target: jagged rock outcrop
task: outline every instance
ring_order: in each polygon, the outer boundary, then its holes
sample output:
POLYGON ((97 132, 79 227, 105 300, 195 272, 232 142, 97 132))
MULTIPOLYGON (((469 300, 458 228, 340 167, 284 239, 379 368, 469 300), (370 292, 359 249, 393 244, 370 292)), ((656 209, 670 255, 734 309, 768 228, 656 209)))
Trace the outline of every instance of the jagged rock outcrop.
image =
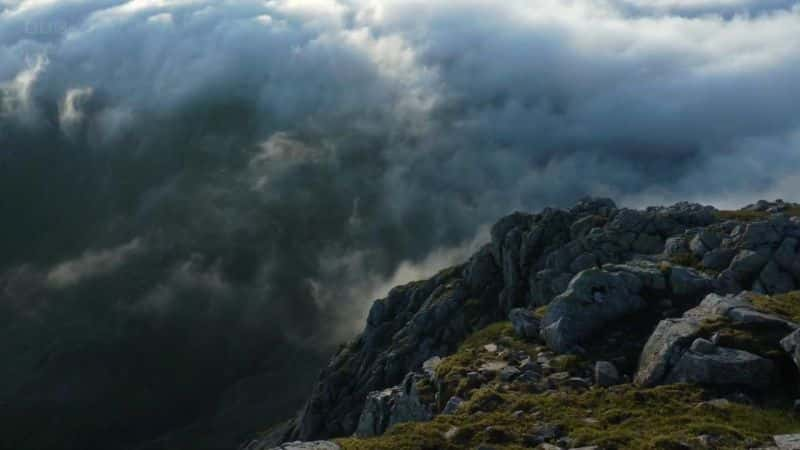
MULTIPOLYGON (((491 322, 510 318, 520 336, 535 336, 538 330, 552 350, 563 353, 592 343, 593 335, 607 331, 608 324, 643 310, 668 316, 697 303, 709 293, 738 293, 745 290, 774 294, 800 287, 800 219, 779 213, 788 209, 776 202, 740 218, 737 214, 722 215, 712 207, 686 203, 638 210, 619 208, 609 199, 584 199, 571 209, 546 208, 539 214, 515 213, 501 219, 491 228, 491 241, 462 265, 446 270, 430 279, 393 289, 387 298, 375 301, 362 334, 339 351, 322 373, 310 399, 286 439, 316 439, 354 434, 370 393, 400 385, 407 373, 421 371, 423 362, 435 356, 443 357, 454 352, 467 335, 491 322), (530 309, 547 305, 541 324, 530 309)), ((689 316, 661 321, 646 346, 636 380, 651 386, 676 377, 690 379, 680 371, 697 375, 702 368, 714 374, 733 365, 751 364, 759 379, 768 371, 765 363, 738 352, 747 350, 717 344, 717 353, 693 353, 690 348, 695 339, 703 336, 703 321, 689 316)), ((737 307, 721 315, 738 324, 767 319, 751 308, 737 307)))
POLYGON ((503 318, 496 308, 500 277, 488 245, 474 255, 466 264, 445 270, 430 279, 394 288, 386 298, 375 301, 368 316, 365 330, 360 336, 342 348, 323 371, 295 427, 285 438, 307 439, 349 435, 355 432, 367 394, 398 385, 409 372, 420 369, 422 363, 434 356, 451 354, 468 333, 486 324, 503 318))
POLYGON ((422 400, 417 389, 417 383, 421 376, 414 373, 409 373, 400 385, 383 390, 369 393, 366 400, 355 434, 364 437, 368 437, 382 434, 388 428, 398 423, 423 421, 430 420, 433 416, 430 406, 426 405, 422 400))
MULTIPOLYGON (((696 307, 688 311, 679 319, 669 319, 660 322, 642 351, 639 368, 635 380, 639 385, 650 386, 667 383, 690 382, 700 384, 727 385, 738 385, 764 389, 770 383, 774 365, 769 359, 741 349, 726 347, 702 338, 709 336, 721 327, 770 327, 784 333, 796 329, 799 325, 774 315, 766 314, 755 309, 750 299, 751 293, 742 293, 737 296, 710 294, 696 307)), ((772 344, 777 348, 779 341, 772 344)))

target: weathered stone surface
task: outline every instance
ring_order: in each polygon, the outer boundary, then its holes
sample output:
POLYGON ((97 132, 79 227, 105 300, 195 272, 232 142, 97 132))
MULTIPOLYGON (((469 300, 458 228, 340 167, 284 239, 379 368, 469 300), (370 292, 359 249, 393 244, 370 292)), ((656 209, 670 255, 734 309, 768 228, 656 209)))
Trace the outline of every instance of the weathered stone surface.
POLYGON ((711 353, 697 353, 693 351, 685 352, 668 374, 665 383, 678 383, 685 382, 701 384, 722 385, 738 385, 756 388, 763 388, 769 385, 774 368, 773 363, 767 359, 742 350, 719 347, 711 353))
POLYGON ((777 435, 773 437, 776 444, 780 450, 800 450, 800 434, 789 434, 787 435, 777 435))
POLYGON ((763 293, 772 294, 784 293, 791 291, 794 287, 794 283, 792 275, 780 269, 779 265, 774 261, 769 261, 760 273, 758 279, 765 292, 763 293))
POLYGON ((518 336, 529 339, 537 337, 539 333, 540 321, 530 310, 521 308, 514 308, 509 314, 509 319, 511 322, 515 332, 518 336))
POLYGON ((797 279, 800 279, 800 249, 798 249, 800 242, 797 238, 792 237, 788 237, 783 240, 781 244, 774 254, 774 259, 781 269, 786 272, 789 273, 797 279))
POLYGON ((736 255, 737 251, 733 249, 718 248, 705 253, 701 261, 702 266, 708 269, 719 271, 728 267, 733 259, 736 255))
POLYGON ((675 236, 677 237, 672 237, 666 240, 664 250, 664 254, 667 258, 671 258, 680 255, 685 254, 689 252, 689 243, 686 237, 682 236, 675 236))
POLYGON ((710 292, 713 287, 713 280, 705 274, 693 269, 684 267, 676 266, 670 270, 669 280, 671 288, 673 294, 680 297, 685 297, 689 296, 696 297, 700 297, 710 292))
POLYGON ((800 369, 800 329, 793 332, 785 338, 781 340, 781 345, 784 350, 791 356, 796 366, 800 369))
POLYGON ((717 346, 709 340, 700 338, 694 340, 690 348, 691 351, 700 354, 713 354, 717 350, 717 346))
POLYGON ((605 270, 611 272, 624 272, 629 273, 637 277, 642 282, 642 288, 651 291, 651 293, 666 293, 668 286, 666 277, 659 265, 651 261, 636 259, 623 264, 608 264, 602 267, 605 270))
POLYGON ((550 348, 558 352, 567 352, 606 323, 642 308, 645 304, 638 294, 642 287, 642 283, 637 277, 627 273, 611 273, 596 269, 590 269, 579 274, 571 281, 567 290, 550 304, 543 320, 541 333, 550 348))
POLYGON ((379 435, 396 423, 425 421, 430 420, 433 416, 430 408, 422 402, 417 391, 416 384, 418 380, 416 376, 410 373, 399 386, 379 391, 372 392, 368 396, 356 430, 356 435, 366 437, 379 435))
POLYGON ((439 356, 435 356, 423 362, 422 366, 423 372, 429 379, 434 380, 435 378, 435 374, 437 367, 441 364, 442 360, 439 356))
POLYGON ((727 311, 726 316, 729 319, 735 324, 757 325, 765 327, 774 327, 779 329, 790 330, 798 328, 798 324, 791 322, 779 317, 751 309, 748 304, 748 307, 733 308, 727 311))
POLYGON ((699 321, 691 319, 668 319, 660 322, 646 344, 641 354, 638 371, 635 377, 635 382, 640 385, 650 387, 661 383, 673 365, 677 363, 682 355, 702 329, 699 321))
POLYGON ((641 356, 639 367, 635 380, 639 385, 648 386, 666 383, 688 382, 719 385, 740 385, 758 389, 766 387, 771 381, 774 368, 772 361, 743 350, 717 346, 713 341, 698 338, 702 330, 702 321, 726 319, 733 325, 778 327, 787 330, 793 329, 796 325, 781 318, 754 310, 747 292, 735 296, 710 294, 696 307, 686 312, 682 318, 664 320, 660 322, 646 344, 641 356))
POLYGON ((620 384, 622 380, 616 367, 612 363, 605 361, 599 361, 595 363, 594 374, 595 383, 600 386, 606 387, 620 384))
POLYGON ((736 228, 732 233, 732 237, 740 247, 748 249, 756 249, 776 245, 782 240, 782 236, 779 230, 775 227, 776 223, 770 220, 766 221, 760 221, 743 224, 736 228))
POLYGON ((738 281, 745 281, 752 278, 755 278, 757 275, 768 262, 768 258, 762 253, 746 249, 740 251, 733 259, 729 267, 738 281))

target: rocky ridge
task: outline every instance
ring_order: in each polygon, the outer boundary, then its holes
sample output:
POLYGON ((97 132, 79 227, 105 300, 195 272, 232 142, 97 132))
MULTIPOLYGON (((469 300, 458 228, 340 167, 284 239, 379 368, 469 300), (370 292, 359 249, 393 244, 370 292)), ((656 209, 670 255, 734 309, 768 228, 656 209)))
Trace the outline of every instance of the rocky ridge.
MULTIPOLYGON (((688 383, 704 387, 705 391, 757 403, 772 403, 775 398, 793 398, 797 394, 800 335, 792 307, 800 311, 800 297, 773 298, 800 287, 800 222, 797 205, 781 202, 760 202, 738 211, 718 211, 711 207, 685 203, 642 210, 620 209, 609 199, 585 199, 569 210, 547 208, 539 214, 514 213, 500 220, 491 230, 492 240, 462 265, 448 269, 429 279, 396 288, 372 306, 364 333, 340 349, 323 372, 299 418, 269 439, 255 440, 244 448, 256 450, 278 441, 301 441, 350 436, 380 436, 409 422, 447 422, 447 416, 480 412, 511 389, 535 396, 606 389, 603 395, 617 395, 616 389, 656 389, 663 384, 688 383), (509 332, 482 343, 478 338, 501 328, 509 332)), ((584 424, 572 425, 573 430, 527 430, 522 435, 498 436, 509 431, 481 430, 483 440, 527 447, 592 442, 579 436, 584 424)), ((469 448, 465 441, 449 440, 457 448, 469 448)), ((362 445, 350 440, 344 447, 362 445)), ((338 445, 326 441, 312 445, 338 445)))

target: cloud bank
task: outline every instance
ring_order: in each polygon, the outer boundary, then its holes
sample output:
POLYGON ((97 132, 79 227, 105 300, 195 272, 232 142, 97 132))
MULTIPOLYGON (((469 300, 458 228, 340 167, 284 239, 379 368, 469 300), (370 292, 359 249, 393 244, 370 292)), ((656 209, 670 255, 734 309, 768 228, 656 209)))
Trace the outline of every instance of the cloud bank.
MULTIPOLYGON (((17 418, 21 404, 31 411, 47 411, 60 401, 66 412, 88 398, 139 399, 143 409, 200 396, 204 398, 130 431, 120 448, 214 413, 219 395, 239 380, 268 372, 289 406, 298 403, 332 344, 354 335, 371 300, 388 286, 459 261, 494 219, 512 210, 565 205, 586 194, 613 196, 622 204, 637 206, 687 199, 734 207, 761 197, 795 197, 800 160, 800 1, 664 0, 411 1, 5 0, 0 2, 0 263, 0 308, 4 314, 2 352, 15 358, 1 374, 6 415, 17 418), (108 356, 109 348, 131 350, 149 363, 130 380, 132 361, 108 356), (68 387, 70 373, 80 380, 89 370, 96 379, 96 392, 68 387), (152 382, 168 373, 183 374, 193 382, 152 382), (291 365, 274 356, 288 351, 305 362, 291 365), (121 398, 108 393, 121 384, 128 388, 121 398), (79 356, 98 362, 77 368, 79 356), (44 391, 38 398, 19 392, 44 391)), ((86 448, 97 437, 88 432, 72 448, 86 448)))

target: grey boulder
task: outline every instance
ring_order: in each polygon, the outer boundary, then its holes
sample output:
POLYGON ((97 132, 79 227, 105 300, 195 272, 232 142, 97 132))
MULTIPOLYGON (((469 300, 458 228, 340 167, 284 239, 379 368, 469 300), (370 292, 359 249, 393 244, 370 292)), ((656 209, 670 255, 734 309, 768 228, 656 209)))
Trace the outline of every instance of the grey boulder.
POLYGON ((743 293, 736 296, 724 296, 710 294, 696 307, 686 312, 682 318, 664 320, 660 322, 646 344, 640 357, 639 368, 635 377, 635 383, 645 386, 685 382, 719 385, 740 385, 758 389, 766 387, 771 381, 774 368, 772 361, 740 349, 721 347, 705 339, 699 339, 703 329, 703 321, 711 319, 727 319, 732 325, 761 326, 777 326, 790 330, 796 325, 779 317, 755 311, 749 300, 749 293, 743 293))
POLYGON ((627 272, 613 273, 597 269, 590 269, 580 273, 573 278, 566 291, 552 301, 542 321, 541 336, 552 350, 562 353, 570 351, 582 341, 607 323, 643 308, 645 303, 639 295, 643 283, 637 277, 627 272))
MULTIPOLYGON (((667 384, 676 383, 687 383, 722 385, 738 385, 756 388, 763 388, 769 385, 774 368, 773 364, 770 360, 742 350, 719 347, 710 352, 699 353, 694 351, 685 352, 670 372, 665 381, 667 384)), ((704 345, 703 350, 708 350, 704 345)))

